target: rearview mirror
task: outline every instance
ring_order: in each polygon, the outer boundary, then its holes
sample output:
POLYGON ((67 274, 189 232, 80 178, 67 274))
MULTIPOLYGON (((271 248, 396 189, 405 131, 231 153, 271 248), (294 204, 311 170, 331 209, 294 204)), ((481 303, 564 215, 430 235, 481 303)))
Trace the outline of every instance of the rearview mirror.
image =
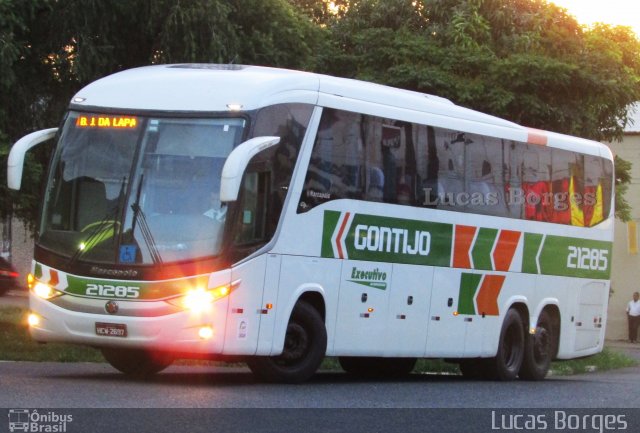
POLYGON ((54 137, 58 129, 57 127, 48 129, 37 131, 27 135, 18 140, 11 148, 7 164, 7 183, 9 188, 15 190, 19 190, 21 186, 25 155, 28 150, 37 145, 54 137))
POLYGON ((222 170, 222 175, 220 189, 220 202, 226 202, 237 201, 242 177, 251 158, 262 151, 279 143, 281 137, 264 136, 254 138, 242 143, 232 151, 226 160, 222 170))

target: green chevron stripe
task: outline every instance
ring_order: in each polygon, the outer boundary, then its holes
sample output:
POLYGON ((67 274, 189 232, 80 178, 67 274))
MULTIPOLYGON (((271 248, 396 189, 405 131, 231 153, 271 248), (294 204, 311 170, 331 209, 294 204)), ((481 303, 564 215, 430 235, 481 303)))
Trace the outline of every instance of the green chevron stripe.
POLYGON ((492 249, 497 237, 498 231, 497 229, 480 228, 474 245, 472 249, 472 256, 474 269, 488 270, 492 270, 491 253, 492 249))
POLYGON ((459 295, 458 306, 458 312, 461 314, 474 315, 476 314, 474 302, 475 295, 479 287, 482 276, 481 274, 462 273, 461 278, 459 295))
POLYGON ((38 263, 36 263, 34 271, 34 277, 37 279, 41 279, 43 275, 43 272, 42 265, 38 263))
POLYGON ((522 264, 522 272, 535 274, 540 273, 536 262, 536 257, 541 243, 543 239, 543 235, 530 233, 525 233, 524 238, 524 246, 522 264))

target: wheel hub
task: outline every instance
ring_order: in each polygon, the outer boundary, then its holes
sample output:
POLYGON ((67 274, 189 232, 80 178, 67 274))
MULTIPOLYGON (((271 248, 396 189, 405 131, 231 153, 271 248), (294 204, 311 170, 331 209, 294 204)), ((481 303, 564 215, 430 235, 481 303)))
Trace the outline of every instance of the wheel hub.
POLYGON ((296 323, 289 323, 285 339, 284 349, 281 358, 284 360, 290 361, 303 358, 309 346, 309 339, 308 335, 303 327, 296 323))

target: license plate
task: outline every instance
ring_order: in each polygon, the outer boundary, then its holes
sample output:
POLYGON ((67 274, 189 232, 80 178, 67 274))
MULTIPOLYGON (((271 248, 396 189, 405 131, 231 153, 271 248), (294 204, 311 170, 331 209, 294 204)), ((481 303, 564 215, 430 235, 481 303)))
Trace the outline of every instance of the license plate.
POLYGON ((127 337, 127 329, 126 324, 102 323, 95 323, 95 331, 97 335, 102 336, 123 337, 127 337))

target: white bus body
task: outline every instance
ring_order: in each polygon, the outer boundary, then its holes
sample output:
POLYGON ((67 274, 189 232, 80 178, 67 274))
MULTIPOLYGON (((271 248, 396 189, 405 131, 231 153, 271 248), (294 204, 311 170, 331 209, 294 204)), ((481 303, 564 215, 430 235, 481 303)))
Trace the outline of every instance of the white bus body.
MULTIPOLYGON (((162 65, 124 71, 91 83, 75 95, 57 138, 35 254, 30 298, 31 334, 36 341, 77 343, 102 348, 106 358, 122 372, 141 376, 161 370, 176 357, 241 357, 264 379, 293 382, 304 380, 314 373, 324 356, 338 356, 345 370, 358 374, 397 374, 410 371, 416 358, 446 358, 460 363, 464 375, 503 379, 542 379, 552 358, 565 359, 595 354, 603 348, 609 287, 613 217, 612 154, 606 146, 587 140, 527 128, 455 105, 442 98, 363 82, 301 72, 258 67, 207 65, 162 65)), ((44 138, 39 134, 16 145, 9 159, 9 184, 19 187, 24 151, 44 138)))

